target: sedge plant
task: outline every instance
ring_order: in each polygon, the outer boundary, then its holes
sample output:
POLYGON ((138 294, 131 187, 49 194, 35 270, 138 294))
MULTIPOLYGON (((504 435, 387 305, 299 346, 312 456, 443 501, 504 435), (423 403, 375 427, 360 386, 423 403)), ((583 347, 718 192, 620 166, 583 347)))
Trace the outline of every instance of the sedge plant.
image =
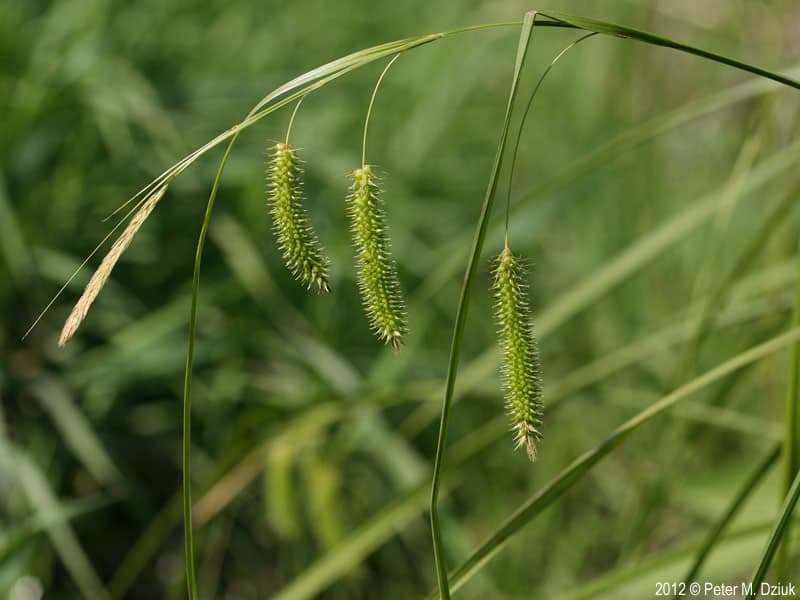
MULTIPOLYGON (((380 59, 392 58, 376 82, 365 120, 361 168, 354 170, 346 208, 350 219, 361 295, 366 315, 377 337, 397 350, 407 332, 406 315, 395 262, 391 255, 384 206, 373 167, 366 162, 367 129, 377 91, 390 66, 402 54, 453 35, 505 27, 521 27, 508 100, 497 149, 468 260, 455 319, 430 490, 430 514, 438 597, 450 598, 451 582, 459 587, 486 564, 510 538, 642 424, 699 389, 756 360, 797 343, 800 334, 796 327, 734 358, 690 382, 621 426, 601 445, 579 458, 539 493, 526 502, 452 574, 448 574, 438 511, 443 478, 448 429, 468 311, 489 223, 507 156, 510 126, 533 36, 537 28, 556 27, 586 32, 557 56, 539 80, 525 110, 512 157, 508 188, 510 194, 515 159, 525 119, 536 91, 553 64, 572 46, 598 33, 680 51, 800 89, 800 82, 786 76, 718 54, 640 30, 601 21, 548 11, 527 13, 522 22, 489 23, 386 43, 339 58, 301 75, 265 95, 244 118, 164 171, 116 211, 129 210, 103 241, 128 222, 95 273, 65 325, 60 342, 65 343, 75 334, 114 266, 173 181, 215 147, 227 143, 210 192, 197 243, 193 267, 183 399, 182 490, 187 591, 192 600, 198 597, 193 538, 191 459, 192 374, 196 338, 202 258, 212 216, 224 170, 240 133, 283 107, 294 104, 289 130, 303 98, 337 79, 380 59)), ((524 291, 524 270, 506 243, 495 263, 495 288, 500 340, 504 353, 503 371, 506 400, 517 444, 525 447, 531 460, 536 456, 544 410, 538 353, 530 322, 530 309, 524 291)), ((287 267, 301 284, 330 292, 328 263, 304 207, 300 163, 287 131, 287 141, 274 145, 269 170, 269 199, 276 235, 287 267)), ((762 580, 786 529, 800 489, 797 477, 787 477, 787 497, 753 581, 762 580)), ((795 448, 796 427, 787 428, 787 447, 795 448)), ((45 312, 66 288, 66 284, 45 309, 45 312)), ((102 242, 81 266, 99 251, 102 242)))

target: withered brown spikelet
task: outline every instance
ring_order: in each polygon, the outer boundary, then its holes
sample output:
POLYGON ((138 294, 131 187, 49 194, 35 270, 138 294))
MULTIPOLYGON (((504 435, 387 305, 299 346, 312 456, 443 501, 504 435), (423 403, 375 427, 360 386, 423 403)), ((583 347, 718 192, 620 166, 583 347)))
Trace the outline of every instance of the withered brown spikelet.
POLYGON ((287 143, 278 143, 271 148, 273 152, 268 171, 268 182, 269 202, 273 220, 273 227, 287 267, 297 280, 309 287, 317 284, 319 291, 330 292, 328 278, 328 262, 313 231, 303 206, 302 169, 295 147, 287 143))
POLYGON ((391 343, 394 349, 398 351, 402 336, 407 332, 405 310, 395 263, 391 256, 385 215, 377 180, 370 166, 366 165, 350 174, 353 180, 347 200, 347 206, 356 254, 359 285, 363 303, 372 327, 377 336, 386 343, 391 343))
POLYGON ((58 343, 62 347, 70 340, 86 316, 90 307, 107 281, 116 263, 130 244, 133 238, 167 190, 167 186, 163 186, 150 195, 134 215, 124 230, 117 239, 91 278, 84 291, 64 324, 58 343))
POLYGON ((536 444, 540 441, 543 412, 542 385, 538 350, 531 323, 530 311, 524 281, 524 269, 519 260, 506 246, 497 258, 494 284, 499 343, 502 351, 501 371, 507 411, 512 421, 512 428, 517 446, 525 446, 529 459, 535 461, 537 454, 536 444))

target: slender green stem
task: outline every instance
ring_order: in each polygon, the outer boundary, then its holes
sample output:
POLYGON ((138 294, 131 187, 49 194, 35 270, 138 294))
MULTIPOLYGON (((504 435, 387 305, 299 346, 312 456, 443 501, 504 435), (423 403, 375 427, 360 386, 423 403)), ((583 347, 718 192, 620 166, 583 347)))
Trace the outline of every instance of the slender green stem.
POLYGON ((371 97, 366 115, 363 135, 362 152, 362 168, 366 167, 366 153, 367 135, 371 114, 376 96, 379 88, 388 70, 400 56, 402 53, 398 53, 392 58, 383 70, 376 83, 371 97))
POLYGON ((438 501, 447 437, 450 413, 461 352, 461 347, 472 288, 478 266, 492 208, 496 194, 500 169, 505 152, 512 109, 517 92, 519 79, 527 52, 535 19, 536 13, 527 13, 523 23, 512 82, 503 126, 496 155, 478 224, 461 292, 455 323, 450 353, 444 401, 442 407, 431 489, 430 514, 433 545, 439 593, 441 600, 449 600, 450 596, 447 572, 444 557, 438 512, 438 501))
POLYGON ((505 246, 508 247, 508 237, 510 206, 513 180, 521 138, 527 118, 534 100, 544 80, 553 67, 559 60, 564 55, 571 49, 583 41, 598 34, 593 32, 582 36, 574 41, 563 49, 550 63, 543 72, 537 82, 530 96, 522 116, 511 157, 506 199, 505 230, 505 246))
POLYGON ((771 533, 760 563, 756 569, 752 578, 747 600, 752 600, 758 597, 761 585, 767 575, 773 558, 781 541, 788 530, 792 514, 800 497, 800 470, 794 477, 793 483, 785 500, 778 518, 771 533))
POLYGON ((184 528, 185 532, 185 562, 188 592, 190 600, 198 600, 194 558, 191 483, 191 403, 192 369, 196 335, 201 266, 203 252, 211 217, 223 171, 238 136, 238 131, 230 140, 217 171, 208 201, 197 244, 193 270, 187 354, 184 383, 183 406, 183 435, 182 452, 184 528))
POLYGON ((292 112, 288 125, 287 130, 285 142, 288 146, 289 143, 290 135, 295 118, 296 115, 305 97, 306 96, 301 96, 292 112))
MULTIPOLYGON (((800 344, 796 344, 791 349, 784 419, 784 425, 785 429, 783 451, 783 482, 782 497, 785 498, 789 493, 793 481, 800 468, 800 344)), ((776 565, 777 575, 779 579, 786 575, 787 565, 789 558, 789 543, 790 537, 788 533, 789 525, 787 525, 787 533, 780 547, 776 565)), ((795 302, 792 321, 794 327, 800 326, 800 277, 795 286, 795 302)), ((798 273, 800 273, 800 261, 798 261, 798 273)))
POLYGON ((781 447, 779 443, 774 445, 770 452, 758 463, 755 469, 736 495, 725 512, 714 525, 707 535, 695 557, 694 562, 683 579, 687 586, 695 579, 710 553, 718 541, 722 539, 723 533, 749 497, 779 457, 781 447))

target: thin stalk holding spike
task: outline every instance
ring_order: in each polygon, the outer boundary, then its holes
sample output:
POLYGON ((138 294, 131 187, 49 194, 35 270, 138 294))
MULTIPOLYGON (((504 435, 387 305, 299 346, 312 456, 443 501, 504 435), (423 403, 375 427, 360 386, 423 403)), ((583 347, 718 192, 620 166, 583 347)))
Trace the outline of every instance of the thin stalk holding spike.
POLYGON ((395 351, 399 350, 401 340, 407 331, 405 308, 395 262, 391 256, 384 204, 380 194, 379 182, 370 165, 366 164, 366 149, 368 128, 377 93, 384 78, 390 68, 399 57, 399 53, 389 61, 377 80, 370 99, 364 125, 362 149, 362 166, 351 173, 352 181, 349 194, 346 201, 358 271, 358 282, 363 304, 373 330, 382 341, 390 343, 395 351))
POLYGON ((368 128, 374 103, 378 90, 386 74, 395 61, 400 57, 400 53, 392 58, 383 70, 379 77, 373 90, 366 115, 363 135, 362 150, 362 168, 366 166, 366 149, 368 128))
POLYGON ((186 364, 184 376, 183 410, 182 421, 182 470, 184 533, 184 551, 188 593, 190 600, 198 600, 194 556, 191 484, 191 404, 192 370, 197 324, 197 315, 202 257, 206 238, 220 182, 226 164, 238 136, 238 132, 230 140, 219 166, 209 197, 197 244, 193 269, 186 364))
POLYGON ((563 49, 549 64, 545 69, 539 78, 529 98, 522 116, 519 127, 510 162, 509 179, 507 188, 505 229, 506 233, 506 245, 508 242, 508 232, 509 226, 510 204, 515 167, 521 139, 525 124, 534 100, 543 82, 553 67, 568 51, 582 42, 598 34, 593 32, 582 36, 574 41, 563 49))

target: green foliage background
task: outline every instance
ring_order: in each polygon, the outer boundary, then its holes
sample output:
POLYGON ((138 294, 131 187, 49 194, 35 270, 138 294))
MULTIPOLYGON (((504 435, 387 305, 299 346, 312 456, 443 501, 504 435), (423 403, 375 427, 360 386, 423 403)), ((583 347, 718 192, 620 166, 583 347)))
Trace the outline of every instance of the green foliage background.
MULTIPOLYGON (((170 164, 240 119, 263 94, 302 72, 352 51, 389 40, 483 22, 517 20, 531 8, 554 8, 624 23, 798 76, 800 9, 794 2, 544 2, 331 2, 30 0, 0 4, 0 349, 0 594, 16 599, 93 597, 182 598, 184 591, 179 499, 180 407, 192 256, 219 149, 178 179, 127 251, 73 343, 57 349, 58 330, 91 273, 83 271, 25 342, 20 339, 37 314, 111 226, 101 219, 170 164)), ((348 171, 359 166, 364 113, 381 64, 361 69, 306 98, 291 136, 303 152, 311 216, 333 261, 332 297, 306 293, 282 267, 265 204, 266 147, 284 136, 289 110, 283 110, 243 133, 226 171, 204 263, 195 382, 194 470, 200 597, 235 599, 275 597, 404 598, 424 596, 435 584, 425 508, 451 332, 464 267, 501 124, 517 39, 515 27, 460 35, 410 52, 394 65, 380 90, 370 128, 368 160, 381 168, 393 248, 409 305, 410 335, 397 356, 372 338, 358 298, 344 204, 348 171)), ((456 565, 517 506, 623 420, 686 380, 787 327, 796 278, 798 94, 721 66, 625 40, 596 37, 573 50, 558 64, 538 95, 523 138, 512 197, 511 246, 531 261, 530 289, 541 333, 546 403, 560 393, 558 410, 547 416, 539 459, 533 467, 513 446, 502 411, 491 306, 489 257, 501 248, 503 217, 498 207, 490 229, 484 267, 470 312, 452 428, 443 526, 451 567, 456 565), (698 319, 706 324, 695 342, 657 337, 651 353, 634 349, 624 368, 606 372, 601 368, 630 345, 669 327, 696 333, 698 319)), ((681 579, 699 539, 780 437, 788 366, 785 352, 744 370, 696 395, 631 439, 524 531, 459 594, 467 598, 651 597, 657 582, 681 579)), ((772 475, 753 495, 702 575, 710 581, 740 582, 753 571, 780 501, 780 478, 772 475)), ((574 31, 535 30, 522 98, 574 31)))

